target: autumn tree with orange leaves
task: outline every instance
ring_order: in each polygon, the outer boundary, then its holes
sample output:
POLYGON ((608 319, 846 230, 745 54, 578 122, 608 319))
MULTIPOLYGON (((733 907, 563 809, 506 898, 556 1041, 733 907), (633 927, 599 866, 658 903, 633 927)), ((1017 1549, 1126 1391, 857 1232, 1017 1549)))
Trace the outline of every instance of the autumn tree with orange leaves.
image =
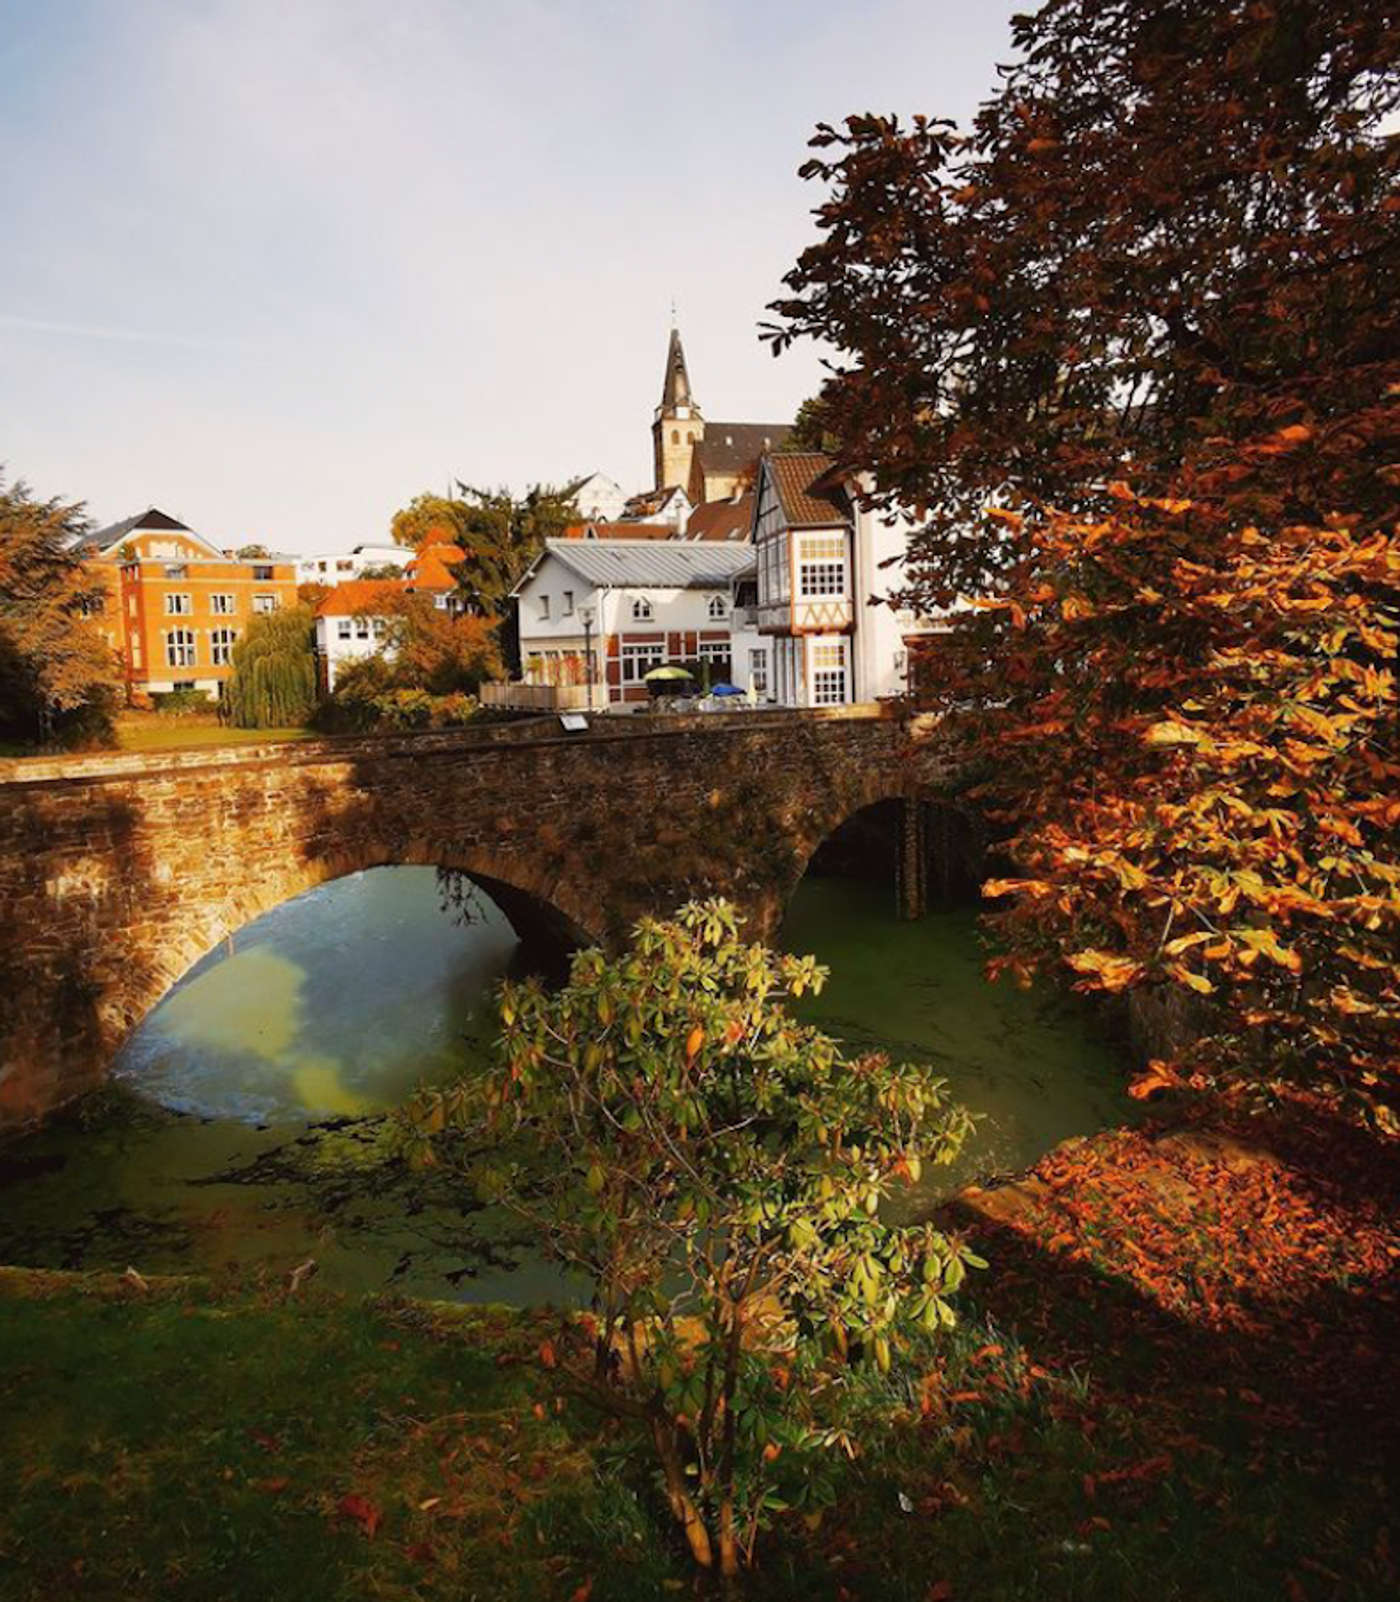
POLYGON ((1385 131, 1400 105, 1400 6, 1393 1, 1059 0, 1013 23, 1017 60, 966 135, 947 122, 863 116, 818 132, 805 175, 828 186, 820 235, 789 276, 772 333, 775 349, 816 336, 839 351, 821 401, 846 465, 870 474, 872 502, 915 514, 903 600, 927 613, 972 598, 925 653, 921 692, 974 765, 1016 871, 991 886, 1006 969, 1068 969, 1081 990, 1199 994, 1204 1035, 1140 1088, 1187 1071, 1295 1072, 1346 1084, 1385 1123, 1400 1079, 1400 729, 1395 670, 1400 630, 1400 182, 1400 138, 1385 131))

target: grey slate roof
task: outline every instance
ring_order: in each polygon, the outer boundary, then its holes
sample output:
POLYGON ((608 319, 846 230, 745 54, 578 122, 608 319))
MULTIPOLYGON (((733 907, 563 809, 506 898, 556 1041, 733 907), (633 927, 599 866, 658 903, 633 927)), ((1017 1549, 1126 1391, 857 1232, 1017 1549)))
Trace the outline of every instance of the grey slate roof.
POLYGON ((71 550, 88 553, 104 550, 133 532, 147 529, 193 533, 185 524, 153 507, 141 513, 104 528, 92 531, 72 543, 71 550))
MULTIPOLYGON (((593 587, 700 589, 720 589, 728 587, 734 575, 752 560, 752 549, 746 544, 694 543, 682 540, 657 541, 617 539, 590 541, 549 539, 545 544, 545 554, 553 556, 593 587)), ((534 571, 517 585, 517 594, 534 571)))
POLYGON ((768 452, 781 450, 791 430, 791 423, 756 423, 712 421, 706 420, 702 439, 697 443, 696 453, 703 470, 710 473, 740 473, 753 467, 760 456, 768 452))

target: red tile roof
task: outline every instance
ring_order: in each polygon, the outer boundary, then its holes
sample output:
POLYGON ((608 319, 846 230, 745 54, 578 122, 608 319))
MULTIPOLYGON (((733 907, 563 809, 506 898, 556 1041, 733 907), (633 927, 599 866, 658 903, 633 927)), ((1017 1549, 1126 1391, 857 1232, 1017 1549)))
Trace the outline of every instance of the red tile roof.
POLYGON ((565 529, 563 537, 567 539, 630 539, 634 540, 651 539, 673 539, 678 537, 676 528, 669 524, 659 524, 623 522, 599 522, 595 521, 570 525, 565 529))
POLYGON ((850 520, 850 506, 844 491, 831 473, 834 459, 820 452, 774 453, 766 458, 786 521, 790 527, 818 527, 845 524, 850 520))
POLYGON ((357 579, 340 582, 317 606, 315 616, 353 616, 369 611, 387 595, 405 593, 406 585, 400 580, 372 580, 357 579))
POLYGON ((687 525, 687 537, 695 540, 736 542, 748 540, 750 533, 754 499, 752 493, 733 499, 704 503, 693 510, 687 525))
POLYGON ((413 589, 422 590, 451 591, 458 586, 449 569, 465 560, 465 551, 453 544, 436 542, 423 544, 405 569, 408 586, 413 589))

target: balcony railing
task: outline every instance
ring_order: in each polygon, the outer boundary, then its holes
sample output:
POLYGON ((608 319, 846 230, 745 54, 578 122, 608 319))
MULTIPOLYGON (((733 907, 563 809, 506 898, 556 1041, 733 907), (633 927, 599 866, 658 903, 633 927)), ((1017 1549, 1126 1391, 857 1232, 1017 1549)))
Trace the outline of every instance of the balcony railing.
POLYGON ((514 710, 553 711, 588 710, 590 703, 595 710, 605 710, 608 704, 608 686, 596 682, 591 688, 585 684, 558 685, 518 682, 484 683, 480 689, 480 701, 483 706, 514 710))

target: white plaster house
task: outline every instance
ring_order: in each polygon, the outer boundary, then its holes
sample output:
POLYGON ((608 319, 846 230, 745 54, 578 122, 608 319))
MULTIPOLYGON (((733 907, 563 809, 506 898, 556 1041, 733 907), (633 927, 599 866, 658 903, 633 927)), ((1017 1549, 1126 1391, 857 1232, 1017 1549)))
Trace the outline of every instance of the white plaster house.
POLYGON ((387 617, 369 610, 386 595, 405 592, 406 586, 401 580, 348 580, 339 584, 317 605, 315 617, 316 656, 321 689, 326 693, 333 691, 339 674, 348 663, 377 653, 384 647, 387 633, 387 617))
POLYGON ((906 693, 909 640, 930 627, 887 603, 894 573, 880 564, 906 550, 909 528, 900 522, 892 525, 858 506, 859 480, 839 478, 830 458, 815 452, 767 454, 760 462, 754 509, 754 554, 757 566, 757 629, 772 646, 771 693, 780 704, 803 707, 875 700, 906 693))
MULTIPOLYGON (((683 541, 610 539, 606 540, 550 540, 512 593, 519 609, 520 646, 525 686, 595 686, 595 705, 618 711, 650 700, 644 676, 654 668, 672 663, 690 666, 701 686, 707 675, 716 683, 733 671, 731 623, 735 577, 750 563, 752 554, 747 546, 683 541)), ((587 704, 585 697, 572 696, 567 704, 587 704)))
POLYGON ((295 558, 297 583, 317 583, 334 585, 346 580, 358 578, 365 568, 391 565, 402 570, 414 555, 410 549, 394 544, 361 543, 348 552, 319 553, 295 558))
POLYGON ((595 472, 569 486, 569 490, 580 518, 589 521, 611 522, 621 518, 628 498, 626 493, 616 481, 601 472, 595 472))

